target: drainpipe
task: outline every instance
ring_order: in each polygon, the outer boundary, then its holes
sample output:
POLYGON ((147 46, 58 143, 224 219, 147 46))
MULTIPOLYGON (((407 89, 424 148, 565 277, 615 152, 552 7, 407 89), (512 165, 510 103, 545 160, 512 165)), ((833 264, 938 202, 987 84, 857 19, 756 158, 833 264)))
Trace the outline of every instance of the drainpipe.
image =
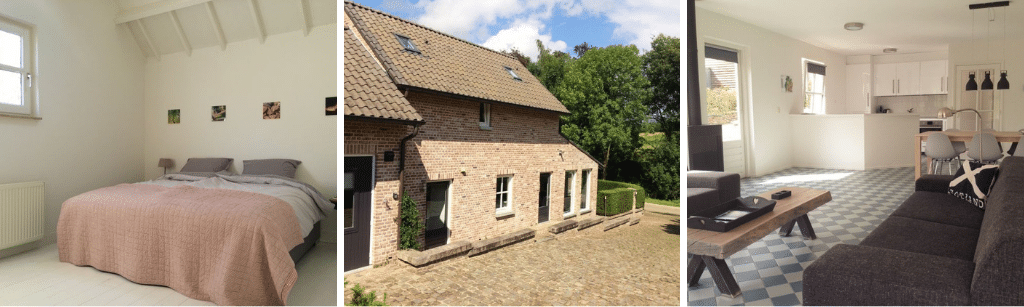
POLYGON ((401 139, 400 148, 399 174, 399 202, 403 196, 404 190, 404 175, 406 155, 406 142, 414 137, 418 134, 419 130, 421 124, 416 124, 415 129, 413 133, 401 139))

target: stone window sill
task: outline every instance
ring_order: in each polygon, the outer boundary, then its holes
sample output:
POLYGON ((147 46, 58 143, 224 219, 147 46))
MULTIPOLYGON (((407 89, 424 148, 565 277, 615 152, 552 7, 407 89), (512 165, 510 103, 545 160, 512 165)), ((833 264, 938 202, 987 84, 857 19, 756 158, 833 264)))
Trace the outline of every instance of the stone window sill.
POLYGON ((502 211, 497 211, 495 217, 498 218, 502 218, 512 216, 516 215, 515 214, 515 212, 510 210, 500 210, 502 211))
POLYGON ((563 214, 564 219, 565 218, 569 218, 577 216, 575 212, 569 212, 571 213, 567 213, 563 214))
POLYGON ((587 208, 588 209, 584 209, 579 212, 581 214, 583 214, 591 212, 591 209, 587 208))
POLYGON ((485 124, 480 124, 480 129, 483 130, 490 131, 494 129, 490 126, 484 125, 485 124))

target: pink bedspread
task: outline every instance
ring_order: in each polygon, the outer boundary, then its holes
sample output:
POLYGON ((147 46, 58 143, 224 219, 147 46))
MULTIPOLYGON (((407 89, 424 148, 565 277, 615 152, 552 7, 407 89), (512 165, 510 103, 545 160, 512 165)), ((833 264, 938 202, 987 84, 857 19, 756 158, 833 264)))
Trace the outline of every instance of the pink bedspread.
POLYGON ((60 260, 77 265, 88 265, 100 270, 118 274, 136 283, 167 286, 189 297, 222 305, 283 305, 298 278, 289 250, 303 241, 296 215, 287 203, 271 196, 235 190, 198 188, 184 185, 171 188, 147 184, 122 184, 88 192, 66 200, 61 210, 57 231, 60 260))

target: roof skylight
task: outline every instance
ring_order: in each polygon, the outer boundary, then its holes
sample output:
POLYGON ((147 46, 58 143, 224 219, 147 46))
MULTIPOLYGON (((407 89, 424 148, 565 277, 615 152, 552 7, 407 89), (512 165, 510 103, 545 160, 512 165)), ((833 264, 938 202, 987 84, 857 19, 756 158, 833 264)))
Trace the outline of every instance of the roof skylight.
POLYGON ((395 34, 396 37, 400 43, 405 49, 410 51, 419 53, 421 52, 414 44, 410 38, 401 35, 395 34))
POLYGON ((522 79, 516 74, 512 68, 506 66, 505 69, 515 80, 522 81, 522 79))

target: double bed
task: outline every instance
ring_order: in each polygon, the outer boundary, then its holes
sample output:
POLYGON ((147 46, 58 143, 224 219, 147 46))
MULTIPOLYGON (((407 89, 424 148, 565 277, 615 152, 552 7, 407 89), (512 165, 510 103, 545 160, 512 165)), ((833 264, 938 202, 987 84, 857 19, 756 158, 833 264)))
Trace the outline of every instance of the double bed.
POLYGON ((288 177, 288 173, 258 172, 255 163, 250 174, 236 175, 224 172, 184 172, 165 175, 151 181, 101 188, 70 198, 62 205, 57 232, 60 261, 118 274, 136 283, 167 286, 191 298, 213 302, 219 305, 284 305, 298 277, 294 264, 315 244, 319 236, 320 221, 333 206, 313 187, 288 177))

